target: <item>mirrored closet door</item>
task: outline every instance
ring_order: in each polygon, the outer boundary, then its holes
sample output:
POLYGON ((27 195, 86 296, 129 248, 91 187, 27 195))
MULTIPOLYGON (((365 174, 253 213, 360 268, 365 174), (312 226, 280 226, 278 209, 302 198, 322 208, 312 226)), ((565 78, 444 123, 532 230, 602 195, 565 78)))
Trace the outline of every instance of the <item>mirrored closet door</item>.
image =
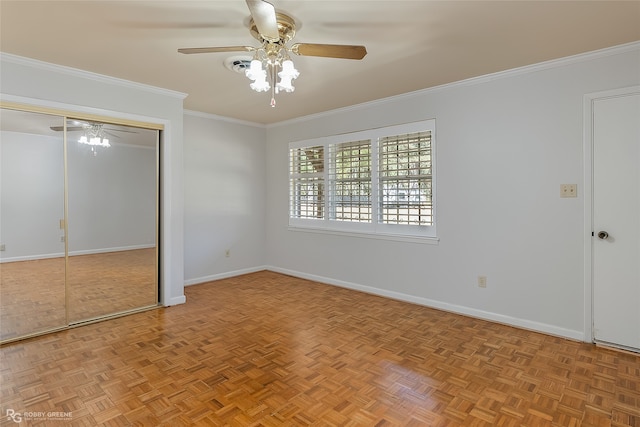
POLYGON ((67 274, 69 322, 73 323, 150 305, 157 303, 157 165, 157 131, 103 123, 90 122, 87 130, 87 121, 67 119, 68 234, 68 251, 67 274))
POLYGON ((158 302, 158 258, 159 130, 140 127, 7 109, 2 109, 0 148, 1 164, 0 211, 0 340, 5 341, 155 306, 158 302))
POLYGON ((65 119, 56 116, 2 109, 0 113, 0 339, 5 340, 66 326, 65 259, 64 204, 64 145, 62 132, 52 132, 49 126, 63 126, 65 119))

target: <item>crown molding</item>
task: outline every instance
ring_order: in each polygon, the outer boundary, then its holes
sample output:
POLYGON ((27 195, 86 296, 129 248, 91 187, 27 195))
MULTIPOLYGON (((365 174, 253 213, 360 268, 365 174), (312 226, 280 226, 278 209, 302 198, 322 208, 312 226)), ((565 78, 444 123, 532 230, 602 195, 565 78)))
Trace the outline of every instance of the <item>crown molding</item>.
POLYGON ((640 52, 640 41, 633 42, 552 60, 480 76, 428 88, 380 99, 322 112, 266 125, 266 128, 272 128, 300 123, 333 115, 375 106, 433 93, 453 88, 476 85, 502 79, 561 67, 619 54, 636 51, 640 52))
POLYGON ((118 78, 60 65, 15 55, 3 52, 0 52, 0 61, 21 65, 48 71, 108 84, 131 88, 165 96, 181 99, 187 98, 188 94, 180 92, 118 78))
POLYGON ((267 125, 260 123, 249 121, 232 118, 198 111, 184 109, 184 115, 187 115, 207 119, 227 122, 240 125, 249 126, 265 129, 267 125))

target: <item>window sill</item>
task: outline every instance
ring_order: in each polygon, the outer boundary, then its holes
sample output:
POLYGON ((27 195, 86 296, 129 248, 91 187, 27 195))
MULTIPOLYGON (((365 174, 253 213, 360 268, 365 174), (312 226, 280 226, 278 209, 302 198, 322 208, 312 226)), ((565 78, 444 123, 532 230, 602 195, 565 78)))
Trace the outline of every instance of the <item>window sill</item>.
POLYGON ((288 226, 288 231, 333 235, 381 240, 405 242, 421 244, 438 245, 440 239, 437 237, 410 235, 395 234, 346 231, 312 227, 288 226))

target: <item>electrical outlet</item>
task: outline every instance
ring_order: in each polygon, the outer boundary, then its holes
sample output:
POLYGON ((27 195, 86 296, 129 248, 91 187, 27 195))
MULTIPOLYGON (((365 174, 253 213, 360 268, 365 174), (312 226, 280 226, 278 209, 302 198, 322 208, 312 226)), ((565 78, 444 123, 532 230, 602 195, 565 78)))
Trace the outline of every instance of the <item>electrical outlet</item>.
POLYGON ((0 244, 0 251, 5 251, 6 249, 6 248, 5 244, 0 244))
POLYGON ((225 252, 225 257, 230 257, 230 249, 227 249, 225 252))
POLYGON ((486 288, 487 286, 487 277, 485 276, 478 276, 478 287, 482 288, 486 288))
POLYGON ((560 197, 563 198, 573 198, 577 197, 577 184, 561 184, 560 191, 560 197))
POLYGON ((64 244, 65 240, 65 236, 61 236, 60 238, 60 242, 63 242, 64 244))

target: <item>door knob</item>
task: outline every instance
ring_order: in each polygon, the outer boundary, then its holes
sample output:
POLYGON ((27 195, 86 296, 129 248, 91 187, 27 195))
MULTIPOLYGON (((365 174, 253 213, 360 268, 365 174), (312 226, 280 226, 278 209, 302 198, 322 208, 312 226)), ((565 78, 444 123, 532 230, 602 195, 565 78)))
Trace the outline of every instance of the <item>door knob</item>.
POLYGON ((598 238, 602 240, 606 240, 609 236, 609 234, 605 231, 601 231, 597 233, 598 237, 598 238))

